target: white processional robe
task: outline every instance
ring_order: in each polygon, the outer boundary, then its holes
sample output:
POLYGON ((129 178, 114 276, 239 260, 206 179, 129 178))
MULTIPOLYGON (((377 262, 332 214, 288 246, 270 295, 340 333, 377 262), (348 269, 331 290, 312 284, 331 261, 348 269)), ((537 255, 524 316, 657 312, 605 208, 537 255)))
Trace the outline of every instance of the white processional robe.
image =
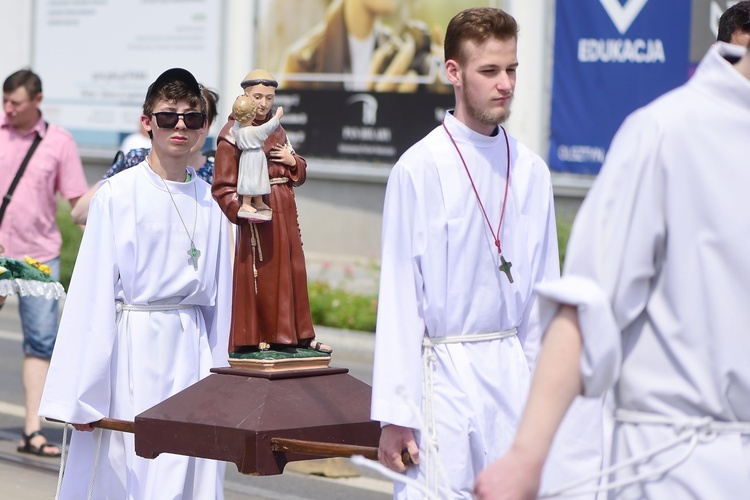
POLYGON ((269 121, 259 125, 241 126, 236 120, 233 128, 233 132, 236 146, 242 150, 239 162, 238 170, 237 193, 244 196, 261 196, 271 192, 267 161, 263 146, 270 135, 280 124, 279 120, 275 115, 269 121))
MULTIPOLYGON (((725 422, 750 422, 750 335, 746 332, 750 300, 750 84, 721 54, 743 55, 745 49, 720 43, 711 48, 688 83, 630 115, 616 134, 599 176, 583 204, 573 227, 563 280, 539 286, 546 307, 554 309, 561 303, 577 305, 584 344, 581 368, 586 395, 600 396, 614 383, 615 404, 622 409, 675 418, 706 417, 725 422)), ((702 434, 695 450, 667 473, 610 494, 617 498, 675 498, 736 499, 750 496, 750 435, 720 433, 714 436, 702 434)), ((612 460, 621 461, 672 442, 679 433, 670 425, 620 424, 616 426, 612 460)), ((646 473, 676 461, 689 450, 687 441, 650 459, 643 467, 618 475, 620 480, 635 472, 646 473)))
MULTIPOLYGON (((508 450, 524 405, 541 335, 539 313, 533 293, 534 284, 559 277, 559 261, 550 173, 542 159, 509 136, 512 163, 508 196, 500 237, 504 258, 512 263, 513 285, 498 268, 500 256, 459 155, 441 125, 405 153, 394 167, 387 186, 383 221, 383 238, 371 416, 375 420, 415 429, 420 451, 427 447, 423 434, 423 393, 422 338, 481 334, 517 328, 519 335, 487 342, 437 345, 435 351, 434 393, 439 453, 441 498, 471 498, 476 474, 508 450)), ((475 133, 448 113, 445 122, 463 155, 494 231, 500 218, 506 183, 507 155, 504 134, 490 137, 475 133)), ((580 469, 598 470, 601 459, 601 408, 591 403, 588 419, 580 419, 576 440, 586 441, 570 447, 580 469)), ((420 492, 395 484, 396 498, 422 498, 420 492)), ((407 475, 425 483, 424 463, 410 468, 407 475)))
MULTIPOLYGON (((166 181, 182 218, 192 235, 197 208, 194 241, 199 252, 197 271, 189 259, 190 240, 160 177, 144 162, 103 182, 92 200, 87 224, 79 251, 40 408, 40 415, 72 423, 88 423, 105 417, 133 421, 135 416, 207 376, 212 367, 227 366, 231 292, 227 221, 211 195, 210 186, 189 169, 192 179, 184 183, 166 181), (168 311, 122 311, 118 322, 115 301, 133 305, 180 304, 189 307, 168 311)), ((89 482, 95 468, 95 482, 91 499, 129 499, 222 499, 224 463, 164 453, 154 460, 135 456, 133 434, 104 430, 96 463, 98 428, 91 433, 73 431, 60 499, 80 500, 88 497, 89 482)))

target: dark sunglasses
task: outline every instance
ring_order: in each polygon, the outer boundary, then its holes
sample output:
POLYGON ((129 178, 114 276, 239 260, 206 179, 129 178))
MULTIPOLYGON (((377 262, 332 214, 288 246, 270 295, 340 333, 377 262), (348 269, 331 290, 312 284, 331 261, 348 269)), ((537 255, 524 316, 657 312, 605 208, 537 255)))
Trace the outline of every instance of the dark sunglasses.
POLYGON ((185 113, 167 112, 158 112, 152 114, 156 119, 157 127, 164 129, 171 129, 176 127, 180 117, 182 117, 185 127, 192 130, 197 130, 202 128, 207 118, 206 114, 201 112, 189 112, 185 113))

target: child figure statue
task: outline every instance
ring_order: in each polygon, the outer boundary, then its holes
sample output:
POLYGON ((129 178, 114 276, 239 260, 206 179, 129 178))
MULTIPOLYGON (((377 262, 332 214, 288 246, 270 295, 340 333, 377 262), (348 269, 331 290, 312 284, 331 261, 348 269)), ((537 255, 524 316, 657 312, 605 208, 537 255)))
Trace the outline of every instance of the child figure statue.
POLYGON ((255 222, 264 222, 272 219, 272 209, 263 201, 262 196, 271 192, 266 155, 262 148, 264 143, 269 136, 280 125, 280 119, 283 115, 283 109, 278 107, 274 116, 267 122, 256 126, 252 124, 256 114, 256 103, 252 98, 241 94, 234 102, 232 109, 235 120, 233 131, 237 147, 242 150, 239 163, 237 187, 237 193, 242 196, 242 205, 238 212, 237 216, 255 222))

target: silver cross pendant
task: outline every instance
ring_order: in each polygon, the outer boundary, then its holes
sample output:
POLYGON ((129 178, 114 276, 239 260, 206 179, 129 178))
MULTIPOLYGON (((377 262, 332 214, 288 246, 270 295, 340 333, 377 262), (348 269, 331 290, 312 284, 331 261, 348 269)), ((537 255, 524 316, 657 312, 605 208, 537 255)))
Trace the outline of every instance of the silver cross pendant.
POLYGON ((187 252, 194 268, 196 271, 198 268, 198 258, 200 257, 201 253, 195 246, 193 242, 191 240, 191 248, 187 252))

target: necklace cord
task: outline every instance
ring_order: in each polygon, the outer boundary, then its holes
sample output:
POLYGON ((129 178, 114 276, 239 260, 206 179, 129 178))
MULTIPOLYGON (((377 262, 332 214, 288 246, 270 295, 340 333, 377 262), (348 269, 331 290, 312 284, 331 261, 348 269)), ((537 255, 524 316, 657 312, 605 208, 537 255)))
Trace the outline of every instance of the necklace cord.
POLYGON ((188 230, 186 225, 177 206, 172 194, 163 178, 161 178, 164 185, 177 212, 179 218, 187 234, 190 239, 191 245, 194 245, 194 238, 197 225, 198 206, 197 199, 197 188, 195 184, 193 184, 194 190, 194 196, 196 203, 195 208, 194 229, 193 227, 192 237, 188 230))
POLYGON ((505 138, 507 158, 506 179, 503 202, 501 209, 501 213, 498 225, 497 234, 493 229, 470 172, 463 156, 456 142, 443 121, 442 125, 447 134, 454 146, 462 162, 482 212, 490 230, 499 253, 502 254, 500 235, 501 228, 504 218, 505 209, 508 196, 508 189, 510 182, 510 151, 507 133, 502 126, 499 127, 503 132, 505 138))

